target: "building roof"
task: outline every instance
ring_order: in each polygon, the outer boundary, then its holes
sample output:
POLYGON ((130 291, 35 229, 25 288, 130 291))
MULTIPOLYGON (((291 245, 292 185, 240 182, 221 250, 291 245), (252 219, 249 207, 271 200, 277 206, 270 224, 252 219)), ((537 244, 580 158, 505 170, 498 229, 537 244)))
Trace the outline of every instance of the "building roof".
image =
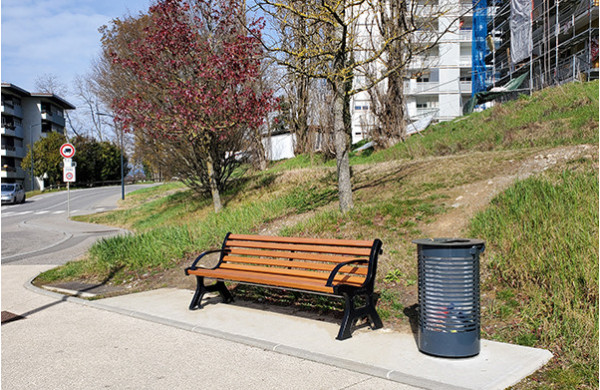
POLYGON ((38 92, 36 93, 30 93, 31 98, 32 97, 43 98, 50 100, 54 103, 60 106, 64 109, 75 109, 76 107, 59 96, 51 93, 44 93, 38 92))
POLYGON ((29 92, 13 84, 9 83, 2 82, 1 85, 2 90, 8 90, 18 95, 23 96, 29 96, 30 94, 29 92))
POLYGON ((33 92, 29 92, 13 84, 9 83, 2 82, 1 86, 3 90, 8 90, 14 93, 23 97, 30 97, 47 99, 56 104, 64 109, 75 109, 76 107, 59 96, 55 94, 51 93, 33 92))

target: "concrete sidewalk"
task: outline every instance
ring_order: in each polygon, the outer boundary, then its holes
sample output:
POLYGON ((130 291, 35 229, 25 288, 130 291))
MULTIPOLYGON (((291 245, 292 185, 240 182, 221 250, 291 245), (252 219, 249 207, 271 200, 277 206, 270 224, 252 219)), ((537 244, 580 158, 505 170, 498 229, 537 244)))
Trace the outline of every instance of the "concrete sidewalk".
MULTIPOLYGON (((448 359, 432 357, 419 352, 414 335, 399 333, 384 329, 373 331, 367 328, 355 330, 351 339, 341 341, 335 340, 340 324, 320 321, 249 308, 243 306, 222 304, 219 298, 209 298, 202 310, 188 311, 187 306, 193 295, 193 291, 176 289, 161 289, 151 291, 91 301, 70 297, 70 301, 118 313, 260 348, 317 362, 323 363, 425 389, 502 389, 515 384, 541 367, 551 359, 552 355, 548 350, 532 348, 485 340, 481 340, 481 353, 476 357, 461 359, 448 359)), ((48 295, 56 294, 30 286, 29 288, 48 295)))

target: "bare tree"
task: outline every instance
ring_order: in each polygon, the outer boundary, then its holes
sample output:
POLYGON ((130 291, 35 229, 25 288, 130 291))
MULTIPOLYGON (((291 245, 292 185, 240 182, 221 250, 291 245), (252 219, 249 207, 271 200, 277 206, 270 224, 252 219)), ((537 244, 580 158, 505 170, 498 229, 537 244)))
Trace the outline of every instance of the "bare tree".
MULTIPOLYGON (((110 113, 110 109, 102 102, 99 92, 100 88, 95 82, 94 78, 90 75, 83 76, 77 75, 74 80, 74 87, 75 95, 82 103, 79 108, 78 113, 83 116, 86 124, 91 127, 90 132, 92 137, 102 142, 110 138, 113 129, 111 124, 112 120, 104 116, 98 114, 103 113, 110 113)), ((120 140, 118 135, 114 135, 118 142, 120 140)))
POLYGON ((257 5, 284 34, 293 38, 264 41, 264 45, 272 52, 277 53, 279 62, 303 77, 326 79, 333 92, 333 129, 338 181, 338 192, 341 212, 346 212, 353 207, 353 203, 349 157, 352 126, 350 108, 350 100, 353 95, 368 90, 401 69, 407 63, 391 64, 386 67, 377 65, 383 61, 388 60, 394 47, 400 47, 407 36, 426 26, 427 20, 421 21, 416 18, 405 18, 398 22, 403 28, 386 28, 385 25, 396 21, 391 19, 397 15, 401 16, 401 11, 391 15, 385 13, 388 2, 360 0, 287 0, 279 2, 268 0, 259 0, 257 5), (375 67, 378 71, 366 78, 369 67, 375 67), (355 83, 355 75, 363 76, 359 83, 355 83), (375 34, 383 30, 386 35, 375 34))
POLYGON ((38 92, 54 94, 63 97, 68 94, 68 89, 66 85, 60 79, 57 75, 50 73, 46 73, 37 76, 34 81, 34 87, 38 92))
POLYGON ((368 79, 375 80, 380 78, 382 68, 387 78, 368 90, 371 102, 371 111, 375 117, 375 122, 371 128, 371 136, 377 149, 386 148, 406 139, 406 104, 404 96, 404 79, 424 73, 433 63, 437 55, 432 53, 442 38, 462 15, 452 18, 447 26, 441 29, 437 22, 440 16, 451 14, 461 14, 451 5, 441 5, 437 2, 425 0, 408 2, 403 0, 386 0, 388 1, 374 3, 374 22, 370 37, 377 40, 390 41, 385 54, 379 58, 377 62, 363 69, 368 79), (409 67, 413 74, 407 74, 409 67))
MULTIPOLYGON (((61 81, 57 75, 49 73, 44 73, 44 74, 37 76, 34 82, 34 88, 39 92, 53 94, 61 97, 65 97, 69 91, 67 86, 61 81)), ((82 130, 76 124, 68 110, 65 110, 66 121, 69 126, 75 135, 78 136, 82 134, 82 130)))

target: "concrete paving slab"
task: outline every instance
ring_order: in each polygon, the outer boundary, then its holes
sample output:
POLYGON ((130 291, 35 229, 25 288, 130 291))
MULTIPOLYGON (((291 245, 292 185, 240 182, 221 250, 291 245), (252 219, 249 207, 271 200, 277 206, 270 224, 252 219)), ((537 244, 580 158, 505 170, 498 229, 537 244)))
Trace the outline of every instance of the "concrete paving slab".
POLYGON ((551 359, 552 354, 546 350, 484 340, 481 341, 481 353, 475 357, 460 359, 438 358, 419 353, 414 335, 399 333, 384 329, 373 331, 369 329, 357 329, 350 340, 336 341, 339 324, 325 322, 233 305, 221 304, 219 298, 209 298, 202 310, 188 311, 187 306, 193 295, 193 291, 176 289, 160 289, 151 291, 103 299, 92 302, 96 306, 140 318, 184 328, 196 332, 239 342, 286 354, 336 366, 414 386, 429 389, 502 389, 515 384, 541 367, 551 359))
POLYGON ((38 265, 3 265, 1 275, 2 310, 19 315, 23 318, 2 324, 1 390, 42 389, 146 389, 150 390, 216 388, 220 389, 303 390, 327 389, 346 390, 417 390, 414 387, 317 362, 251 347, 232 340, 205 336, 174 325, 173 321, 141 313, 123 315, 117 307, 101 306, 97 303, 38 289, 30 284, 32 278, 49 266, 38 265))

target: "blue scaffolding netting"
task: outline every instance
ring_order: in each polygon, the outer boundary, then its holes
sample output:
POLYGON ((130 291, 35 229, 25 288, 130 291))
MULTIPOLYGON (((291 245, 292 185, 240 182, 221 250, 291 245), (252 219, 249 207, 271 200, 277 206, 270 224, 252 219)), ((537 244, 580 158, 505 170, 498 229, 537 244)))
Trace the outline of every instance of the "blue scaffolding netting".
POLYGON ((486 37, 487 35, 487 0, 473 0, 473 21, 472 54, 472 96, 475 94, 486 90, 486 72, 485 57, 487 53, 486 37))

